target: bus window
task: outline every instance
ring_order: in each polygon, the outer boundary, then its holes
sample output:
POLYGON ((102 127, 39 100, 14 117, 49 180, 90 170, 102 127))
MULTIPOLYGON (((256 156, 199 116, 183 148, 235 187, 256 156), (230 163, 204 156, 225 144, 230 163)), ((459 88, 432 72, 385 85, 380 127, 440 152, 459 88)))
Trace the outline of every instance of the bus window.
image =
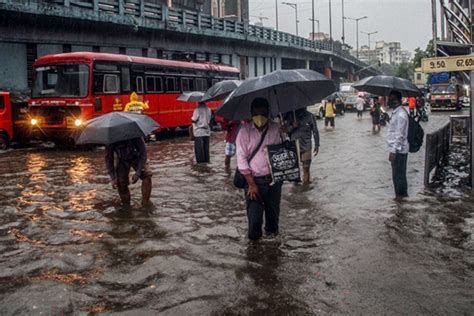
POLYGON ((118 93, 119 91, 119 85, 118 76, 116 75, 105 74, 104 77, 103 92, 106 93, 118 93))
POLYGON ((207 83, 206 79, 199 78, 195 80, 195 87, 196 87, 195 91, 203 91, 203 92, 207 90, 207 83))
POLYGON ((194 84, 193 79, 187 78, 182 78, 181 81, 182 91, 185 92, 190 91, 194 91, 194 84))
POLYGON ((177 79, 172 77, 168 77, 166 78, 167 92, 178 92, 177 79))
POLYGON ((137 93, 142 93, 144 92, 143 81, 143 77, 137 77, 136 80, 136 87, 137 93))
POLYGON ((160 77, 148 76, 146 78, 146 88, 147 92, 163 92, 162 81, 160 77))
POLYGON ((126 67, 122 67, 121 70, 121 81, 122 91, 125 92, 129 92, 131 91, 130 72, 130 68, 126 67))
POLYGON ((2 110, 6 107, 5 106, 4 96, 0 96, 0 110, 2 110))

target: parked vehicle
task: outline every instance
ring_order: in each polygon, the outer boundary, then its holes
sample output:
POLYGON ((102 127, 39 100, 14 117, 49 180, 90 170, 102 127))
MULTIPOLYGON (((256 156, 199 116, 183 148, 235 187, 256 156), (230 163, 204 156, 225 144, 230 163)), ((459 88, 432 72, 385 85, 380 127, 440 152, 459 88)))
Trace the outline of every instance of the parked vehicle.
MULTIPOLYGON (((34 80, 30 103, 31 123, 40 138, 57 142, 70 142, 84 121, 112 111, 123 111, 130 98, 131 92, 136 92, 139 96, 140 101, 147 103, 150 108, 143 113, 150 116, 160 124, 162 129, 173 129, 177 127, 186 127, 190 125, 192 113, 198 103, 175 100, 184 91, 205 91, 214 83, 227 79, 238 79, 240 74, 238 68, 207 63, 202 63, 175 61, 113 54, 82 52, 50 55, 39 58, 33 66, 34 80)), ((208 104, 213 111, 218 107, 219 102, 209 102, 208 104)))
POLYGON ((317 117, 317 119, 320 119, 324 118, 324 103, 322 102, 307 107, 307 110, 317 117))
POLYGON ((21 102, 20 100, 12 101, 12 94, 9 92, 0 92, 0 150, 4 150, 8 148, 13 141, 23 142, 27 142, 28 137, 28 113, 27 115, 28 106, 27 102, 21 102))
POLYGON ((346 111, 354 111, 355 109, 355 105, 357 98, 357 96, 355 95, 351 95, 346 98, 344 102, 344 106, 346 111))

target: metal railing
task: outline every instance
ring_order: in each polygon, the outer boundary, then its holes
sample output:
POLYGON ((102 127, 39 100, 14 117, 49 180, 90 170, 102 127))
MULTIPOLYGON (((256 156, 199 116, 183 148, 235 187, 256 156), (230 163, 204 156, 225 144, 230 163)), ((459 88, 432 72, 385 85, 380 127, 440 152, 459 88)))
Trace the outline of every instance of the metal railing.
POLYGON ((433 169, 439 166, 441 161, 445 156, 448 152, 450 147, 450 135, 451 125, 449 121, 442 127, 436 131, 426 135, 425 157, 424 180, 424 185, 429 187, 430 181, 430 175, 433 169))
MULTIPOLYGON (((361 67, 366 67, 367 65, 351 55, 346 49, 345 51, 340 43, 327 41, 314 41, 287 33, 260 26, 251 25, 241 22, 218 18, 198 12, 172 8, 170 8, 165 5, 157 4, 144 0, 50 0, 46 1, 34 0, 28 0, 39 5, 48 6, 48 5, 59 6, 63 6, 70 9, 74 8, 82 10, 89 10, 109 14, 114 14, 122 16, 129 16, 135 18, 142 18, 148 21, 162 22, 168 27, 179 30, 179 28, 184 31, 193 29, 205 31, 211 31, 224 32, 243 36, 248 39, 252 38, 269 42, 276 45, 292 46, 308 50, 323 51, 327 53, 332 53, 349 61, 361 67)), ((10 0, 0 2, 15 2, 10 0)))

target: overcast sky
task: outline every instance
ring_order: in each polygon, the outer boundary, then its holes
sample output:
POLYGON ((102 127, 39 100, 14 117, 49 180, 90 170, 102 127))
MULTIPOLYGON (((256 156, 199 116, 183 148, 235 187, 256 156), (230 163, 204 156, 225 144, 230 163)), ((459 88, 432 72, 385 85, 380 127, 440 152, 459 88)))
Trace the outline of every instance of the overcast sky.
MULTIPOLYGON (((344 0, 344 6, 345 16, 356 18, 368 15, 367 19, 359 21, 359 31, 371 32, 378 31, 378 33, 371 35, 371 43, 373 48, 375 41, 379 40, 400 42, 402 49, 412 51, 417 47, 425 48, 431 36, 431 0, 344 0)), ((252 23, 259 21, 258 16, 268 17, 268 20, 263 20, 264 26, 275 27, 275 0, 250 0, 250 18, 252 23)), ((298 3, 299 35, 307 38, 312 29, 311 18, 312 0, 284 0, 288 2, 298 3)), ((279 20, 279 30, 295 34, 295 10, 288 6, 282 4, 283 0, 278 0, 279 20)), ((315 0, 315 19, 319 19, 321 32, 329 33, 329 0, 315 0)), ((332 0, 332 28, 333 38, 340 40, 342 35, 342 0, 332 0)), ((351 20, 345 20, 345 33, 346 43, 356 48, 356 22, 351 20)), ((359 46, 368 44, 368 35, 359 33, 359 46)), ((314 28, 317 32, 317 22, 314 28)))

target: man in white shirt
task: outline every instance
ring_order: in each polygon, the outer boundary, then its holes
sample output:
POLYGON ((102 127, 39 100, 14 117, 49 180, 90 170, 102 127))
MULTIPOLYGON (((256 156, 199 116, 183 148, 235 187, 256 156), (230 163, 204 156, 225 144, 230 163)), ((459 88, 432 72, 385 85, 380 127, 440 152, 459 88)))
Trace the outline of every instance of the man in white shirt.
POLYGON ((210 122, 212 113, 208 106, 204 103, 199 103, 198 107, 194 111, 192 117, 193 129, 196 163, 206 163, 210 162, 209 151, 210 126, 210 122))
POLYGON ((356 100, 355 104, 357 111, 357 118, 362 118, 363 112, 365 105, 365 100, 360 96, 358 96, 356 100))
POLYGON ((408 107, 402 105, 402 96, 400 92, 396 91, 392 91, 388 98, 388 103, 389 107, 394 108, 387 133, 387 140, 389 151, 389 161, 391 161, 393 182, 396 196, 398 198, 403 198, 408 196, 407 191, 407 180, 406 176, 407 168, 407 158, 409 150, 408 135, 409 115, 409 111, 408 107))

